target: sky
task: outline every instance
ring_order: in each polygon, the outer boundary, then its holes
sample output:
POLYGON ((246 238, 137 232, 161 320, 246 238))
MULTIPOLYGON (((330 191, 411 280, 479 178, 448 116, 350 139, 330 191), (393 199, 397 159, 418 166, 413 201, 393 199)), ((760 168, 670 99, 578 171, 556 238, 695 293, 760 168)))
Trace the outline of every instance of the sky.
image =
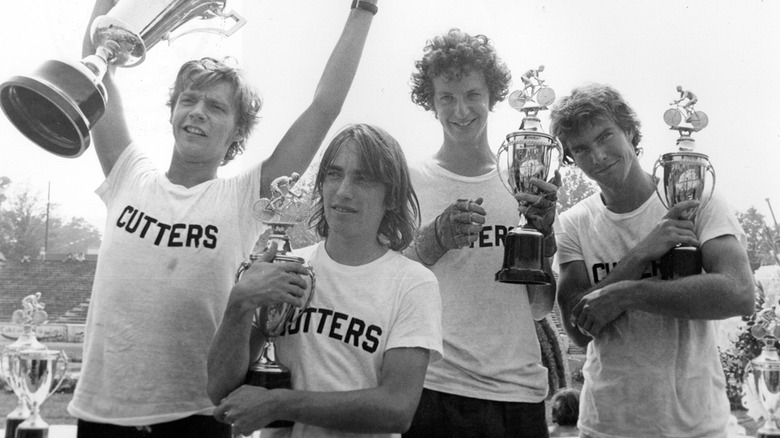
MULTIPOLYGON (((662 118, 680 85, 698 94, 697 110, 707 113, 710 125, 694 135, 698 151, 708 155, 716 173, 716 187, 739 212, 754 207, 772 223, 767 197, 778 215, 780 211, 780 104, 780 35, 775 24, 780 20, 780 2, 752 0, 536 0, 380 0, 356 78, 341 114, 325 141, 347 123, 364 122, 381 126, 398 139, 410 161, 435 153, 442 141, 441 127, 433 115, 410 102, 409 78, 427 40, 453 27, 489 37, 515 77, 511 90, 521 87, 521 73, 545 64, 543 77, 561 98, 574 87, 592 82, 609 83, 620 91, 642 120, 642 166, 650 172, 658 156, 676 150, 677 131, 670 131, 662 118)), ((142 64, 118 70, 117 76, 133 137, 164 171, 168 167, 173 143, 165 99, 179 66, 189 58, 233 56, 265 98, 260 122, 250 138, 246 152, 220 171, 219 176, 230 176, 265 158, 310 101, 323 68, 348 16, 349 0, 228 0, 227 9, 236 9, 249 23, 228 38, 210 33, 193 33, 151 48, 142 64)), ((36 192, 45 201, 50 183, 50 198, 64 217, 83 217, 102 231, 105 219, 104 205, 94 192, 104 178, 93 149, 72 160, 52 155, 29 141, 0 115, 0 176, 9 176, 15 186, 36 192)), ((29 0, 6 5, 0 36, 5 43, 0 68, 0 80, 31 73, 47 59, 78 61, 81 57, 81 40, 92 6, 92 0, 29 0)), ((492 149, 497 150, 506 135, 518 128, 523 115, 501 101, 490 116, 488 131, 492 149)), ((545 127, 549 126, 548 112, 540 114, 545 127)))

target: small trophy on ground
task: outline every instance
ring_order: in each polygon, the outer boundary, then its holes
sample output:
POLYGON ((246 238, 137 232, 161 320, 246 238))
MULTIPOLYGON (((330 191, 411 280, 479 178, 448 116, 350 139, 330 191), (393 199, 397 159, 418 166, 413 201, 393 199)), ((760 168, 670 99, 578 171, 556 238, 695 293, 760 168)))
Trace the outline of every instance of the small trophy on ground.
POLYGON ((22 351, 29 350, 45 350, 46 347, 37 340, 36 333, 37 326, 44 323, 47 319, 47 315, 44 309, 45 305, 39 301, 41 292, 26 296, 22 301, 22 309, 15 310, 12 315, 12 322, 22 326, 22 332, 14 342, 5 347, 0 357, 1 371, 7 383, 18 399, 16 408, 6 416, 5 438, 15 438, 17 427, 31 416, 30 407, 23 397, 18 375, 11 370, 13 358, 22 351))
POLYGON ((57 155, 71 158, 80 156, 90 145, 90 130, 103 114, 108 97, 102 82, 108 66, 131 67, 143 62, 147 51, 162 40, 171 41, 187 33, 196 32, 210 32, 230 36, 247 22, 235 12, 224 12, 226 0, 121 0, 108 14, 95 18, 91 28, 91 40, 97 48, 95 53, 77 62, 48 60, 30 75, 12 77, 0 85, 0 106, 8 118, 22 134, 41 147, 57 155), (234 21, 233 26, 227 30, 217 27, 185 29, 184 24, 193 21, 212 21, 212 19, 225 22, 234 21))
MULTIPOLYGON (((763 425, 758 431, 757 437, 761 438, 780 437, 780 428, 778 428, 778 417, 780 413, 780 359, 776 346, 777 341, 780 337, 780 328, 775 306, 761 310, 756 316, 755 325, 750 329, 753 337, 763 343, 761 353, 746 366, 745 374, 746 396, 751 397, 753 402, 757 401, 760 407, 759 418, 763 417, 765 421, 763 425)), ((743 397, 743 403, 747 406, 752 404, 743 397)))
MULTIPOLYGON (((510 94, 508 100, 511 107, 525 114, 518 131, 509 133, 496 154, 499 178, 511 194, 523 193, 540 194, 539 189, 530 183, 531 177, 547 181, 553 159, 552 151, 557 151, 557 161, 560 165, 562 147, 558 140, 551 135, 543 132, 538 113, 546 109, 555 101, 555 92, 537 76, 545 67, 541 66, 536 70, 529 70, 523 77, 525 87, 510 94)), ((550 284, 552 280, 549 274, 544 270, 543 242, 544 236, 537 230, 521 214, 519 225, 508 232, 505 238, 504 258, 502 269, 495 274, 495 281, 509 283, 532 284, 550 284)))
MULTIPOLYGON (((258 307, 255 312, 252 326, 264 336, 265 340, 258 359, 250 366, 245 380, 246 384, 272 389, 292 387, 290 368, 277 361, 274 341, 285 329, 289 324, 301 316, 312 299, 315 287, 314 273, 309 266, 309 275, 304 277, 308 285, 304 295, 304 305, 300 308, 284 303, 258 307)), ((272 243, 277 243, 277 254, 272 262, 279 263, 295 263, 304 264, 304 259, 290 254, 292 250, 288 233, 294 225, 304 222, 309 217, 309 206, 301 199, 301 195, 291 191, 293 185, 298 181, 299 175, 294 172, 290 177, 282 176, 271 182, 272 199, 262 198, 253 205, 254 218, 271 227, 271 234, 264 251, 267 251, 272 243)), ((236 277, 236 283, 252 263, 262 257, 262 253, 254 253, 239 267, 236 277)), ((265 426, 271 428, 291 427, 294 423, 280 420, 265 426)))
MULTIPOLYGON (((715 173, 707 155, 695 151, 695 140, 690 135, 705 128, 709 122, 706 114, 693 108, 693 103, 698 101, 693 93, 687 92, 688 97, 672 101, 673 108, 669 108, 664 114, 664 119, 671 129, 678 131, 680 136, 676 142, 679 151, 667 153, 658 158, 654 166, 653 175, 658 182, 657 170, 663 168, 661 184, 656 186, 656 191, 665 207, 670 208, 680 202, 688 200, 697 200, 701 202, 698 207, 686 210, 681 216, 685 219, 694 220, 696 214, 702 210, 712 197, 715 184, 715 173), (705 189, 708 172, 712 179, 708 193, 705 197, 705 189)), ((662 279, 670 279, 699 274, 702 269, 701 252, 697 247, 686 245, 678 245, 661 258, 660 265, 662 279)))

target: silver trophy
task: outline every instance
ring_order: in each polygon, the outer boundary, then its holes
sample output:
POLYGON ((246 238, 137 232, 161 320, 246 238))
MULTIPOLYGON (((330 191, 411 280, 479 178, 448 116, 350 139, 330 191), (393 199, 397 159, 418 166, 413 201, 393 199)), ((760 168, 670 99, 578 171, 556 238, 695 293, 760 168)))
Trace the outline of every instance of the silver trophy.
MULTIPOLYGON (((677 130, 680 136, 677 141, 678 152, 665 153, 656 161, 652 174, 659 182, 658 170, 663 169, 660 185, 656 185, 656 192, 667 209, 683 201, 690 200, 700 200, 699 207, 688 209, 682 213, 682 218, 692 220, 706 205, 711 200, 715 185, 715 172, 707 155, 695 151, 695 141, 692 137, 692 132, 697 132, 706 127, 708 120, 706 114, 694 110, 690 104, 687 108, 678 100, 671 103, 676 107, 668 109, 663 118, 672 130, 677 130), (707 184, 707 173, 711 174, 711 183, 707 184), (670 110, 680 117, 670 117, 670 110), (682 114, 686 114, 684 122, 682 114)), ((678 245, 660 259, 661 278, 670 279, 699 274, 702 269, 701 253, 698 248, 688 245, 678 245)))
POLYGON ((761 409, 760 416, 765 419, 763 426, 758 430, 757 437, 761 438, 780 437, 780 428, 778 428, 778 421, 780 414, 780 357, 776 348, 776 343, 780 336, 780 328, 774 307, 761 310, 756 316, 755 324, 751 329, 751 334, 763 344, 760 355, 751 361, 747 366, 745 372, 745 380, 748 394, 755 400, 759 402, 761 409))
MULTIPOLYGON (((312 268, 308 266, 308 275, 304 276, 307 286, 304 296, 304 306, 297 308, 287 303, 279 303, 268 306, 260 306, 255 311, 252 326, 264 336, 265 341, 257 360, 250 365, 245 380, 246 384, 272 389, 292 387, 290 368, 278 361, 276 355, 275 338, 282 334, 289 324, 301 317, 311 301, 315 288, 315 278, 312 268)), ((254 217, 270 227, 272 231, 264 252, 269 249, 272 243, 277 243, 277 254, 272 262, 305 264, 305 259, 289 254, 292 250, 288 233, 294 225, 305 221, 309 215, 308 205, 301 199, 301 195, 290 190, 298 179, 298 173, 293 173, 290 177, 282 176, 271 182, 272 199, 263 198, 257 201, 253 208, 254 217)), ((236 283, 252 263, 262 257, 262 253, 254 253, 239 267, 236 277, 236 283)), ((292 427, 293 422, 280 420, 273 422, 266 427, 273 428, 292 427)))
POLYGON ((29 418, 31 414, 30 408, 22 395, 22 388, 18 377, 11 369, 12 362, 19 352, 25 350, 43 350, 47 348, 37 340, 36 333, 37 326, 44 323, 47 319, 47 315, 44 309, 45 305, 40 302, 40 292, 22 298, 22 309, 15 310, 12 315, 12 322, 22 326, 23 331, 14 342, 5 347, 0 357, 0 371, 18 399, 16 408, 6 416, 5 438, 15 438, 17 426, 29 418))
POLYGON ((224 12, 226 0, 121 0, 108 14, 95 18, 91 27, 91 40, 97 48, 95 53, 77 62, 48 60, 30 75, 12 77, 0 85, 0 106, 8 118, 22 134, 41 147, 57 155, 71 158, 80 156, 90 145, 90 130, 104 113, 108 97, 102 81, 109 64, 119 67, 132 67, 144 61, 147 51, 162 40, 171 41, 190 32, 211 32, 229 36, 245 24, 246 20, 234 12, 224 12), (184 24, 197 21, 206 22, 218 21, 234 23, 229 29, 217 27, 185 28, 184 24))
MULTIPOLYGON (((540 190, 530 183, 531 178, 537 178, 546 182, 554 160, 560 165, 562 150, 560 143, 555 137, 542 131, 541 121, 538 117, 539 111, 546 110, 555 100, 555 92, 537 77, 542 70, 543 66, 536 70, 530 70, 523 77, 526 88, 511 93, 508 100, 511 107, 525 114, 518 131, 509 133, 497 152, 496 158, 499 178, 510 193, 515 194, 520 192, 541 195, 540 190), (558 152, 555 159, 552 151, 558 152)), ((544 269, 543 240, 544 236, 537 230, 521 214, 519 225, 507 233, 504 242, 504 257, 502 269, 495 274, 495 281, 509 283, 534 284, 550 284, 552 280, 550 276, 544 269)))
POLYGON ((23 350, 11 358, 10 365, 11 370, 21 389, 22 396, 31 409, 31 416, 18 426, 16 432, 16 438, 47 438, 49 426, 40 416, 40 406, 50 395, 54 393, 62 382, 67 369, 67 358, 64 351, 45 350, 23 350))

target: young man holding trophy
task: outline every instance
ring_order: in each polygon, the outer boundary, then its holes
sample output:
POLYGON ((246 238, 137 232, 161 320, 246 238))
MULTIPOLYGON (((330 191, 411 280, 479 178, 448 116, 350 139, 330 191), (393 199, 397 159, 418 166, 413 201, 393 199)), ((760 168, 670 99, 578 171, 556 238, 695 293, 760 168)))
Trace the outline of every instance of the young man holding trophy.
POLYGON ((686 211, 696 209, 706 201, 683 200, 667 210, 658 195, 655 177, 642 169, 639 162, 640 120, 618 92, 608 85, 591 85, 577 88, 553 108, 551 132, 562 141, 566 162, 576 164, 601 190, 561 215, 558 239, 560 271, 558 300, 569 339, 581 346, 588 345, 578 425, 585 437, 647 436, 660 437, 725 437, 729 408, 717 346, 716 320, 754 312, 754 285, 744 245, 745 236, 730 207, 717 194, 690 219, 686 211), (703 272, 661 281, 660 258, 679 244, 700 247, 703 272))
MULTIPOLYGON (((168 172, 157 171, 129 134, 118 90, 112 78, 111 63, 102 84, 108 98, 106 111, 90 132, 106 180, 97 192, 107 205, 107 225, 100 252, 86 328, 82 374, 68 412, 78 418, 78 437, 200 437, 229 437, 231 430, 211 417, 214 407, 207 394, 207 352, 227 303, 236 268, 251 251, 263 227, 252 215, 252 205, 261 197, 269 197, 271 181, 284 174, 303 173, 340 111, 355 73, 376 8, 376 0, 362 0, 352 5, 342 34, 329 59, 312 102, 290 128, 269 158, 237 177, 217 178, 217 169, 240 153, 261 109, 259 97, 236 69, 209 57, 183 64, 170 95, 173 152, 168 172)), ((111 11, 115 0, 97 0, 90 21, 111 11)), ((88 30, 84 46, 85 55, 95 52, 88 30)), ((136 9, 146 11, 147 2, 138 2, 136 9)))
POLYGON ((264 428, 261 436, 327 437, 355 433, 387 438, 408 429, 421 394, 427 364, 441 356, 441 304, 436 279, 430 271, 400 254, 412 240, 419 221, 419 209, 403 153, 397 142, 384 130, 367 124, 350 125, 334 137, 323 156, 315 182, 315 207, 311 222, 324 241, 294 252, 308 261, 314 271, 316 287, 308 306, 291 319, 276 341, 278 359, 291 370, 292 388, 269 389, 244 384, 251 360, 258 356, 264 332, 252 319, 257 307, 283 302, 301 305, 300 289, 305 286, 300 278, 289 278, 289 294, 278 295, 274 283, 260 274, 276 265, 271 263, 277 248, 272 247, 261 261, 254 263, 233 289, 225 313, 209 352, 209 395, 218 406, 213 415, 244 435, 282 419, 294 422, 292 429, 264 428))
POLYGON ((543 196, 519 193, 514 198, 507 194, 498 174, 495 154, 488 141, 487 125, 489 113, 507 94, 511 74, 485 35, 472 36, 456 28, 429 41, 412 77, 412 100, 435 115, 441 124, 444 141, 435 155, 411 166, 412 180, 419 195, 423 225, 407 255, 429 267, 439 281, 443 307, 444 359, 429 365, 421 400, 411 428, 404 436, 429 438, 459 436, 488 437, 547 437, 544 400, 548 392, 547 371, 543 364, 533 319, 542 319, 552 309, 556 285, 525 285, 496 282, 494 276, 504 257, 504 238, 509 230, 518 223, 518 210, 529 218, 545 237, 545 271, 550 273, 550 258, 555 250, 553 228, 556 185, 536 179, 532 183, 542 190, 543 196))

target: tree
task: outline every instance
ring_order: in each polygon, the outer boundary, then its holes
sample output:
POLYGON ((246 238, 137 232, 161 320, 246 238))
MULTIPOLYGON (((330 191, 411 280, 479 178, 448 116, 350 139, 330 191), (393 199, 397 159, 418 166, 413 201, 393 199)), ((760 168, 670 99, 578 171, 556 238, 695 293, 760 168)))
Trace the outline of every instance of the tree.
POLYGON ((7 189, 11 187, 11 180, 6 177, 0 177, 0 252, 8 259, 37 258, 45 246, 49 253, 85 252, 85 248, 100 246, 100 234, 97 228, 82 218, 72 218, 66 221, 57 215, 57 204, 48 205, 48 225, 47 221, 47 206, 37 195, 22 187, 16 195, 6 195, 7 189))
POLYGON ((751 267, 754 270, 763 265, 769 265, 777 263, 775 256, 777 252, 776 244, 774 240, 775 236, 778 236, 778 230, 771 230, 766 224, 764 216, 757 211, 756 208, 751 206, 746 212, 737 212, 737 218, 747 237, 747 251, 751 267))
POLYGON ((564 212, 580 201, 599 191, 597 184, 586 177, 578 167, 570 166, 561 168, 562 184, 558 191, 558 209, 557 214, 564 212))

